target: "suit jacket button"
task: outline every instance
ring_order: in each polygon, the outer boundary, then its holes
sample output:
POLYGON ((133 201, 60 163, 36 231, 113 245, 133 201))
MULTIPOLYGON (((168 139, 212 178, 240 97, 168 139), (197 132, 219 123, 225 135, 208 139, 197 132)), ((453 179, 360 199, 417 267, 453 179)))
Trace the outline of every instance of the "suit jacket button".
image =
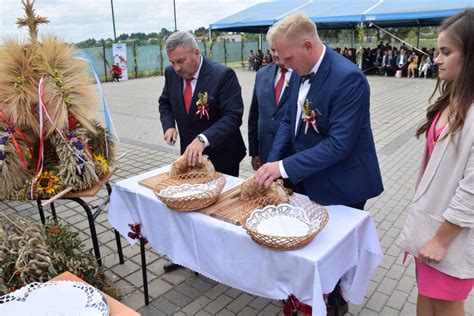
POLYGON ((270 119, 273 121, 275 121, 275 118, 273 117, 270 119))

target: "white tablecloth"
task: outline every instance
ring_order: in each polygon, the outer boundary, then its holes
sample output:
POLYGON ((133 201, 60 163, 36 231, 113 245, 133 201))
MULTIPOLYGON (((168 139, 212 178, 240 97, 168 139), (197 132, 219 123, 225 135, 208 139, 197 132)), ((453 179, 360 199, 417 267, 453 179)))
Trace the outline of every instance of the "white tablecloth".
MULTIPOLYGON (((118 182, 113 188, 108 216, 111 224, 132 244, 138 242, 125 236, 131 231, 127 224, 141 223, 141 232, 158 252, 165 254, 174 262, 204 275, 216 281, 252 294, 273 299, 285 299, 292 293, 302 302, 313 306, 313 315, 327 315, 322 294, 331 292, 340 278, 343 296, 354 304, 362 303, 372 273, 383 257, 374 223, 369 213, 342 206, 327 206, 330 217, 328 224, 311 243, 302 249, 294 251, 276 251, 265 248, 252 241, 243 228, 197 212, 179 212, 170 210, 156 198, 152 190, 138 184, 138 181, 167 171, 170 167, 165 167, 118 182)), ((241 179, 227 176, 226 190, 240 183, 241 179)))

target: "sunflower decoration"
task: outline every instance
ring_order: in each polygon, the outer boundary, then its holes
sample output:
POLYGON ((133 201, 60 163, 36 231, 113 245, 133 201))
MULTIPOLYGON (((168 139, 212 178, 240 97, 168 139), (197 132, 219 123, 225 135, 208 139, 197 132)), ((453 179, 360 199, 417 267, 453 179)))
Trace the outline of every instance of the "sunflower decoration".
POLYGON ((43 197, 53 196, 59 192, 62 186, 61 182, 58 176, 56 176, 53 172, 49 171, 44 171, 38 178, 35 184, 35 187, 37 194, 43 197))
POLYGON ((94 159, 96 163, 97 169, 98 174, 102 175, 107 173, 109 168, 109 166, 107 160, 101 155, 95 155, 94 153, 94 159))

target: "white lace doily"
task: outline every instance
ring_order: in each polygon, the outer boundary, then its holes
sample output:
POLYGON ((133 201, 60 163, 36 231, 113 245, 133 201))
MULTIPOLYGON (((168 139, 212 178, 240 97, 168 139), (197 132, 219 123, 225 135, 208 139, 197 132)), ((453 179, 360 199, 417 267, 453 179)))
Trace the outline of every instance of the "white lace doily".
POLYGON ((73 281, 51 281, 44 283, 32 283, 24 286, 16 291, 0 297, 0 315, 9 315, 28 316, 32 315, 39 316, 50 316, 54 315, 69 316, 109 316, 109 307, 105 296, 95 288, 87 284, 73 281))
POLYGON ((299 207, 293 206, 289 204, 282 204, 278 205, 269 205, 262 209, 257 209, 253 211, 246 221, 246 225, 251 229, 259 233, 271 236, 294 237, 302 237, 319 228, 320 220, 310 220, 307 215, 304 209, 299 207))
POLYGON ((183 184, 179 186, 171 186, 167 188, 160 191, 160 195, 165 197, 169 197, 180 198, 204 193, 213 190, 216 186, 213 182, 208 184, 183 184))

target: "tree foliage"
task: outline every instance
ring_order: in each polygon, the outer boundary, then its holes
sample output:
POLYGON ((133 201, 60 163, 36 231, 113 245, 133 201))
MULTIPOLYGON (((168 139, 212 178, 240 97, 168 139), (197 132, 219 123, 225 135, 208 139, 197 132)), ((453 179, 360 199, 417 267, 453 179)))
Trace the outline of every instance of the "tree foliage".
MULTIPOLYGON (((160 40, 165 39, 174 32, 165 28, 161 28, 160 32, 153 32, 149 33, 137 32, 129 34, 123 33, 117 37, 117 42, 127 42, 133 40, 140 46, 144 45, 157 44, 160 40)), ((352 37, 352 29, 336 30, 321 30, 317 31, 322 39, 349 41, 352 37)), ((398 28, 385 28, 385 30, 402 39, 412 43, 416 42, 417 28, 413 27, 402 27, 398 28)), ((392 37, 384 32, 377 33, 374 27, 368 28, 366 24, 364 28, 368 39, 370 37, 376 38, 376 41, 392 42, 392 37)), ((92 38, 75 44, 77 47, 82 48, 101 46, 103 39, 97 40, 92 38)), ((421 33, 423 38, 436 38, 436 27, 421 27, 421 33)), ((242 33, 244 41, 259 41, 259 33, 242 33)), ((208 28, 202 26, 191 32, 197 37, 202 36, 207 36, 209 31, 208 28)), ((213 40, 226 32, 212 31, 213 40)), ((105 42, 106 47, 110 47, 114 41, 109 37, 105 42)), ((356 41, 358 38, 358 30, 356 27, 356 41)), ((397 41, 393 38, 393 42, 397 41)))
POLYGON ((208 29, 204 27, 200 27, 194 31, 194 35, 197 36, 204 36, 208 35, 208 29))

